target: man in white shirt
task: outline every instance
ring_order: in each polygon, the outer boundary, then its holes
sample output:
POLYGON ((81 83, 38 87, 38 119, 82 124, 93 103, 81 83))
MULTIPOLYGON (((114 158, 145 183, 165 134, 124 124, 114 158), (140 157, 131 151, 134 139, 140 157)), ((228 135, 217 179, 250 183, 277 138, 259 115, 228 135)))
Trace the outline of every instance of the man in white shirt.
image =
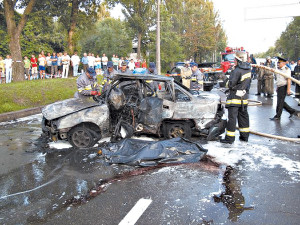
POLYGON ((133 59, 132 58, 128 64, 128 66, 129 70, 133 71, 135 68, 135 64, 133 59))
POLYGON ((46 74, 50 75, 51 73, 52 62, 51 59, 51 53, 48 52, 46 58, 46 66, 47 64, 46 70, 46 74))
POLYGON ((78 55, 77 56, 77 52, 75 52, 73 56, 72 55, 71 60, 73 68, 73 76, 77 76, 78 74, 78 68, 80 63, 80 59, 78 55))
POLYGON ((6 83, 11 83, 12 79, 12 60, 10 56, 11 55, 7 55, 6 59, 4 61, 5 65, 6 77, 6 83))
POLYGON ((108 59, 104 53, 101 60, 102 60, 102 69, 105 71, 107 69, 107 65, 108 59))
POLYGON ((90 68, 94 68, 94 56, 93 58, 92 53, 89 53, 87 57, 88 59, 88 67, 90 68))
MULTIPOLYGON (((273 117, 269 119, 274 120, 280 120, 282 113, 283 109, 285 109, 290 114, 289 118, 290 118, 294 115, 296 115, 296 117, 298 113, 299 112, 289 106, 285 101, 286 96, 291 94, 291 89, 290 91, 291 85, 291 80, 281 75, 276 73, 276 78, 277 78, 276 82, 277 88, 277 96, 276 115, 273 117)), ((278 70, 283 73, 287 75, 287 77, 291 77, 291 70, 286 66, 287 60, 283 58, 277 56, 278 60, 278 70)))
POLYGON ((294 69, 297 64, 297 63, 294 62, 296 61, 291 61, 290 68, 291 66, 291 71, 294 71, 294 69))
POLYGON ((67 78, 68 76, 69 69, 70 59, 69 55, 67 55, 67 52, 64 52, 64 56, 63 54, 62 59, 63 69, 62 78, 67 78))

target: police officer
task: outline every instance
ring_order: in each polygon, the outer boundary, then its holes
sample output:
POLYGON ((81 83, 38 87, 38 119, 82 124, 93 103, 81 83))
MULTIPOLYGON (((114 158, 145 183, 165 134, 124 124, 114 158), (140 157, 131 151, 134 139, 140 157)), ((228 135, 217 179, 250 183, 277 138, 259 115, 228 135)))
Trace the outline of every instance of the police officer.
POLYGON ((226 101, 226 106, 225 106, 228 110, 228 121, 226 130, 227 130, 225 138, 220 140, 220 142, 232 144, 234 142, 235 138, 236 120, 238 120, 240 135, 240 140, 248 142, 249 132, 249 117, 247 109, 248 102, 247 99, 247 93, 249 85, 251 81, 251 65, 247 61, 247 53, 243 51, 237 51, 235 58, 235 68, 232 72, 227 83, 229 90, 229 94, 226 101))
POLYGON ((190 88, 194 90, 199 90, 203 91, 203 73, 200 73, 202 72, 198 69, 198 65, 197 63, 193 63, 193 64, 191 68, 192 72, 191 79, 190 88))
MULTIPOLYGON (((300 58, 299 58, 296 66, 295 67, 293 72, 294 78, 300 81, 300 58)), ((300 106, 300 86, 299 84, 295 84, 295 97, 298 98, 298 106, 300 106)))
MULTIPOLYGON (((290 113, 289 119, 290 118, 294 115, 298 115, 297 114, 296 110, 290 107, 285 101, 285 99, 286 95, 290 95, 291 93, 291 89, 290 91, 291 85, 291 80, 286 78, 279 74, 276 74, 276 78, 277 78, 276 82, 277 88, 277 98, 276 115, 272 118, 269 119, 274 120, 280 120, 283 109, 284 109, 290 113)), ((283 58, 277 56, 278 60, 278 70, 283 73, 284 73, 289 77, 291 77, 291 71, 286 65, 287 60, 283 58)))
POLYGON ((121 66, 117 73, 120 74, 132 74, 132 71, 128 69, 130 68, 127 67, 127 63, 124 61, 122 61, 121 66))
POLYGON ((110 85, 114 78, 115 74, 117 74, 117 72, 114 68, 113 66, 113 62, 112 61, 108 61, 107 64, 107 68, 104 73, 103 76, 103 81, 102 83, 103 87, 103 91, 106 91, 110 86, 110 85))
POLYGON ((78 90, 75 94, 74 97, 79 98, 85 98, 93 96, 97 96, 101 95, 100 91, 99 90, 99 86, 97 83, 96 73, 94 69, 92 68, 88 68, 86 72, 85 72, 80 76, 78 78, 76 84, 77 82, 77 86, 78 90))

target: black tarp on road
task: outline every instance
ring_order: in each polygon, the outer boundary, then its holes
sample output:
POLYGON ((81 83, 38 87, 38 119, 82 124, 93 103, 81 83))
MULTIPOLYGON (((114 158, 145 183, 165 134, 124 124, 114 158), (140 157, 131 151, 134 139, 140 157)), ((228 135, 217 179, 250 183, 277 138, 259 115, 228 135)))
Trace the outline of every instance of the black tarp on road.
POLYGON ((205 156, 207 150, 200 145, 196 143, 183 139, 179 138, 170 139, 161 141, 147 141, 136 139, 124 139, 117 143, 109 143, 106 147, 102 148, 102 153, 109 162, 113 164, 123 164, 145 166, 153 166, 162 163, 187 163, 198 162, 201 158, 205 156))

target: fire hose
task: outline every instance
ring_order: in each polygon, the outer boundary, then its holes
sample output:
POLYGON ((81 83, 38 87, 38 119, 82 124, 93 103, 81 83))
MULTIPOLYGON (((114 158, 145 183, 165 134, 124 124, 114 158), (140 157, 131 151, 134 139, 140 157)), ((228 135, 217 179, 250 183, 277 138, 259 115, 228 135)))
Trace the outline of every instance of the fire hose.
POLYGON ((300 81, 294 78, 289 76, 284 73, 280 72, 279 70, 264 66, 255 64, 251 64, 252 68, 253 67, 264 69, 280 75, 286 78, 291 80, 299 85, 300 85, 300 81))

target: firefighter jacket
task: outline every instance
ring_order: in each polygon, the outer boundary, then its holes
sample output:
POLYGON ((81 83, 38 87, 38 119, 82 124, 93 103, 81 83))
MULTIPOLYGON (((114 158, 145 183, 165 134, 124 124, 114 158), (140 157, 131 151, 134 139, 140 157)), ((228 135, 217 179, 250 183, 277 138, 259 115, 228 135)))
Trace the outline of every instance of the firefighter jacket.
POLYGON ((103 85, 102 92, 106 91, 107 90, 111 87, 111 82, 113 81, 114 77, 117 73, 118 72, 114 69, 113 68, 112 72, 109 72, 108 68, 107 71, 106 69, 103 75, 103 79, 102 84, 103 85))
MULTIPOLYGON (((268 70, 264 70, 264 79, 270 79, 274 78, 274 76, 273 72, 272 72, 268 70)), ((266 62, 265 65, 265 66, 270 68, 274 68, 274 65, 271 63, 266 62)))
POLYGON ((96 77, 90 80, 84 72, 82 75, 78 77, 77 82, 76 81, 78 91, 75 93, 74 97, 78 98, 81 97, 90 97, 91 95, 91 91, 99 91, 99 86, 98 86, 96 77))
POLYGON ((300 80, 300 64, 297 64, 295 67, 293 72, 295 79, 300 80))
MULTIPOLYGON (((158 88, 159 82, 151 80, 146 80, 146 81, 154 91, 155 92, 157 92, 158 88)), ((155 69, 151 71, 149 69, 146 71, 146 75, 158 75, 158 73, 156 69, 155 69)))
POLYGON ((110 83, 113 79, 115 75, 116 73, 117 75, 117 71, 114 69, 113 68, 112 72, 109 72, 108 68, 107 71, 106 69, 103 75, 103 82, 108 82, 110 83))
POLYGON ((246 94, 249 90, 251 79, 251 67, 249 63, 245 62, 238 62, 238 64, 232 72, 227 83, 227 85, 229 89, 229 94, 226 101, 226 107, 230 107, 232 106, 236 107, 240 107, 248 104, 247 98, 247 94, 246 94))
MULTIPOLYGON (((294 76, 295 79, 300 80, 300 64, 297 64, 295 67, 293 72, 294 76)), ((295 85, 295 96, 296 98, 300 98, 300 85, 296 84, 295 85)))
POLYGON ((190 79, 192 74, 192 71, 190 67, 182 67, 181 70, 181 77, 184 79, 190 79))

